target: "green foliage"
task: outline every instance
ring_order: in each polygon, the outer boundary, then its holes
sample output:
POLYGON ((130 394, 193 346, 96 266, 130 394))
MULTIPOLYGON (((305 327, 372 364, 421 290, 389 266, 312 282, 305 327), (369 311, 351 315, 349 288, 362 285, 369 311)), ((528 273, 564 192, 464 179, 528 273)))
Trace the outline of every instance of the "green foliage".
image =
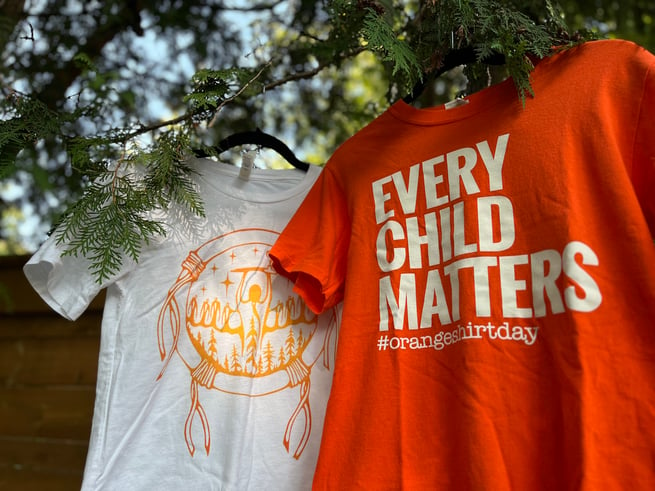
POLYGON ((120 168, 108 181, 92 183, 81 198, 73 205, 65 216, 57 232, 57 241, 66 245, 66 254, 77 256, 82 255, 90 261, 90 266, 98 282, 102 282, 119 270, 125 256, 137 261, 143 244, 148 244, 152 236, 164 234, 164 229, 157 221, 147 218, 147 212, 154 206, 153 198, 143 187, 136 184, 129 175, 125 176, 119 175, 120 168))
POLYGON ((192 91, 184 97, 184 102, 189 103, 194 110, 207 110, 216 109, 230 91, 230 80, 237 72, 237 70, 219 70, 201 69, 195 73, 191 81, 192 91))
MULTIPOLYGON (((469 80, 469 91, 474 91, 484 86, 487 78, 487 69, 483 62, 492 54, 504 55, 507 75, 513 79, 522 99, 532 93, 529 78, 534 65, 533 60, 543 58, 554 52, 552 47, 566 47, 593 37, 588 33, 570 33, 558 8, 551 1, 541 2, 478 0, 435 0, 422 2, 419 12, 395 31, 388 20, 388 9, 377 2, 360 2, 375 4, 377 8, 368 7, 361 32, 372 50, 380 54, 382 61, 391 63, 391 76, 401 88, 411 87, 422 76, 440 68, 449 50, 471 47, 475 50, 477 62, 468 65, 466 73, 469 80)), ((394 12, 405 12, 397 8, 394 12)))
POLYGON ((143 246, 149 244, 154 237, 165 235, 165 228, 152 216, 174 203, 184 206, 195 215, 204 216, 204 207, 191 182, 192 170, 184 163, 185 151, 189 144, 187 136, 183 133, 168 132, 163 135, 146 152, 135 149, 130 153, 126 153, 118 162, 105 166, 104 170, 96 165, 94 172, 95 180, 88 185, 83 195, 62 218, 56 232, 57 242, 65 246, 65 254, 86 257, 98 283, 107 279, 119 271, 125 257, 137 262, 143 246))
POLYGON ((17 154, 25 148, 30 147, 40 140, 54 137, 60 133, 63 120, 41 102, 30 97, 15 93, 5 101, 4 115, 6 119, 0 121, 0 180, 15 172, 15 163, 17 154))
POLYGON ((196 216, 205 216, 203 204, 194 187, 191 178, 193 171, 185 161, 186 151, 190 146, 188 134, 168 132, 161 136, 149 152, 142 153, 138 155, 146 169, 146 174, 143 180, 144 189, 155 201, 159 208, 167 208, 171 202, 183 206, 196 216))
POLYGON ((366 15, 364 18, 361 32, 367 42, 367 47, 378 54, 383 62, 392 62, 392 76, 396 76, 400 72, 407 76, 411 80, 415 80, 422 75, 420 63, 409 45, 395 33, 393 27, 386 18, 374 9, 369 7, 366 15))
POLYGON ((97 65, 92 60, 87 53, 81 52, 77 52, 73 58, 73 61, 77 67, 84 71, 96 72, 98 69, 97 65))
MULTIPOLYGON (((242 19, 263 15, 250 23, 259 30, 245 47, 223 1, 156 2, 152 0, 97 2, 46 0, 32 7, 41 13, 4 19, 0 31, 3 40, 5 66, 0 74, 0 180, 29 180, 23 203, 34 203, 45 222, 49 203, 72 204, 61 220, 56 239, 68 245, 67 254, 87 256, 99 282, 116 273, 126 258, 137 261, 143 246, 166 231, 154 217, 175 202, 197 216, 204 213, 200 197, 195 192, 185 157, 192 146, 210 145, 228 133, 258 127, 290 138, 292 147, 309 149, 313 161, 322 162, 339 143, 370 120, 422 78, 439 69, 450 50, 473 47, 478 61, 465 67, 470 93, 486 85, 489 74, 483 60, 496 52, 505 56, 504 75, 512 77, 521 99, 531 95, 530 76, 535 60, 549 55, 554 47, 564 48, 597 35, 621 35, 648 42, 654 38, 652 3, 644 0, 617 3, 607 0, 556 3, 531 0, 306 0, 299 2, 234 2, 242 19), (158 41, 158 60, 149 59, 138 40, 143 24, 158 41), (174 117, 162 121, 145 110, 155 96, 174 117), (205 67, 192 74, 179 69, 183 57, 191 67, 205 67)), ((7 238, 5 230, 0 230, 0 241, 7 238)))

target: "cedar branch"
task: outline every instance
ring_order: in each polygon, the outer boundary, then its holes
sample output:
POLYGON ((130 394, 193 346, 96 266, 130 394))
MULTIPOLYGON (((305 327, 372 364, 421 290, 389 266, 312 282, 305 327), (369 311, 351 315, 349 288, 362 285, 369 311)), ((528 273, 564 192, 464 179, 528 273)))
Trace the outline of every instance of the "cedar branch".
MULTIPOLYGON (((115 143, 128 141, 138 136, 155 131, 162 128, 190 121, 198 114, 194 111, 189 111, 177 117, 159 122, 141 126, 135 130, 120 137, 114 140, 115 143)), ((270 91, 290 82, 311 78, 319 73, 328 67, 337 63, 334 59, 330 61, 321 63, 309 70, 293 73, 278 80, 270 82, 263 87, 263 92, 270 91)), ((233 95, 221 102, 216 111, 237 99, 241 94, 255 79, 259 77, 265 68, 271 64, 269 61, 259 72, 233 95)), ((349 58, 354 57, 367 49, 361 46, 341 55, 338 60, 339 62, 349 58)), ((215 115, 210 125, 212 125, 216 117, 215 115)))

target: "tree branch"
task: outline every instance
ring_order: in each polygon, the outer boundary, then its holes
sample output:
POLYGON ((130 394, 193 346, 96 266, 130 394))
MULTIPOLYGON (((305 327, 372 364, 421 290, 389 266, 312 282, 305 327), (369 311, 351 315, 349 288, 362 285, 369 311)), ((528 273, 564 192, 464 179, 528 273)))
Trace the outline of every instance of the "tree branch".
POLYGON ((284 2, 280 1, 271 1, 273 2, 262 3, 245 7, 246 6, 232 6, 224 5, 220 7, 220 10, 228 11, 247 12, 253 12, 258 11, 271 10, 275 7, 284 2))
MULTIPOLYGON (((92 59, 97 59, 106 45, 119 33, 130 27, 137 31, 139 12, 138 2, 127 0, 115 16, 110 17, 110 21, 103 24, 99 19, 95 19, 98 27, 89 37, 85 45, 81 46, 79 51, 83 52, 92 59)), ((70 58, 55 75, 49 83, 44 86, 37 96, 43 102, 49 107, 54 109, 60 102, 64 100, 66 91, 73 83, 81 73, 81 69, 74 61, 74 57, 70 58)))
POLYGON ((316 75, 326 68, 337 63, 349 58, 356 56, 367 49, 363 46, 354 49, 347 53, 341 55, 339 59, 321 63, 314 68, 306 71, 293 73, 279 80, 271 82, 264 87, 265 90, 271 90, 276 88, 289 82, 310 78, 316 75))
POLYGON ((17 25, 25 18, 24 6, 25 0, 14 0, 8 1, 0 2, 0 26, 2 27, 0 30, 0 53, 4 52, 7 44, 12 34, 15 30, 17 25))
MULTIPOLYGON (((360 46, 340 55, 336 60, 327 61, 319 64, 314 68, 305 71, 293 73, 264 85, 263 90, 268 91, 275 89, 289 82, 312 78, 326 68, 336 64, 346 59, 354 57, 367 49, 366 47, 360 46)), ((117 139, 116 142, 123 142, 144 134, 160 129, 164 127, 171 126, 191 120, 198 113, 191 111, 175 118, 143 126, 117 139)), ((239 97, 248 86, 253 83, 272 62, 268 61, 259 72, 233 95, 223 100, 217 108, 216 113, 226 105, 232 102, 239 97)), ((213 125, 217 116, 215 115, 209 125, 213 125)))
POLYGON ((247 82, 232 96, 226 99, 219 104, 215 112, 214 116, 208 125, 209 127, 213 127, 218 117, 218 114, 223 107, 227 104, 236 99, 239 95, 245 91, 247 87, 251 85, 263 72, 271 63, 270 61, 264 65, 254 77, 247 82))

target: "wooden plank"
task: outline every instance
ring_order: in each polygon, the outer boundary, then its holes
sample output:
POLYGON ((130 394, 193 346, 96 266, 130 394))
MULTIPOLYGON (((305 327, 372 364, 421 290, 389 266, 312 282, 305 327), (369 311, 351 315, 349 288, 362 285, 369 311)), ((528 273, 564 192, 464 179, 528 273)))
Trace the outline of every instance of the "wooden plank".
POLYGON ((68 321, 56 314, 34 291, 23 275, 22 268, 29 257, 0 257, 0 489, 66 491, 80 488, 91 428, 104 294, 100 295, 77 322, 68 321), (10 294, 9 303, 2 294, 10 294))
POLYGON ((84 314, 74 322, 66 319, 55 313, 24 313, 12 315, 0 313, 0 340, 7 339, 18 339, 34 337, 55 337, 59 338, 82 337, 99 337, 102 318, 102 311, 91 311, 84 314))
MULTIPOLYGON (((27 312, 51 312, 51 308, 46 304, 34 290, 24 275, 22 268, 25 263, 29 260, 29 256, 0 256, 0 313, 11 314, 17 314, 27 312)), ((104 304, 104 292, 101 292, 92 302, 88 310, 101 310, 104 304)))
POLYGON ((79 440, 89 440, 95 394, 95 387, 76 387, 49 387, 27 388, 23 387, 7 388, 0 388, 0 435, 7 437, 23 437, 28 436, 50 438, 61 438, 79 440))
POLYGON ((82 481, 82 476, 76 473, 72 474, 48 472, 25 471, 19 468, 6 468, 0 465, 0 489, 5 490, 36 491, 75 491, 80 489, 82 481))
POLYGON ((0 256, 0 272, 3 269, 17 269, 21 268, 27 262, 31 256, 29 255, 10 255, 8 256, 0 256))
POLYGON ((29 260, 29 256, 9 256, 7 257, 0 257, 0 294, 0 312, 4 313, 37 312, 46 312, 52 310, 40 297, 34 290, 25 277, 21 267, 29 260))
POLYGON ((79 385, 90 387, 94 386, 96 380, 100 339, 94 336, 83 337, 37 338, 0 339, 0 386, 7 388, 22 386, 64 385, 66 386, 79 385))
POLYGON ((56 439, 19 437, 0 437, 0 466, 5 466, 12 469, 20 469, 25 472, 46 473, 63 473, 81 475, 84 466, 89 443, 85 440, 56 439))

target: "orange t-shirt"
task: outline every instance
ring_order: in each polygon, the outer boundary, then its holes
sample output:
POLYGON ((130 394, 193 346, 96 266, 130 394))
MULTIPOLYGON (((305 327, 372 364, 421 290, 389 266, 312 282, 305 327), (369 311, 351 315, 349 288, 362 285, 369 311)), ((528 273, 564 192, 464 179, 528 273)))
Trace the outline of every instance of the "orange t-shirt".
POLYGON ((296 288, 316 312, 343 300, 343 317, 339 336, 335 374, 314 485, 316 489, 429 490, 655 490, 655 210, 655 56, 626 41, 594 41, 541 60, 531 77, 535 95, 522 106, 511 79, 472 95, 463 106, 419 110, 400 101, 340 147, 271 252, 275 264, 296 281, 296 288))

